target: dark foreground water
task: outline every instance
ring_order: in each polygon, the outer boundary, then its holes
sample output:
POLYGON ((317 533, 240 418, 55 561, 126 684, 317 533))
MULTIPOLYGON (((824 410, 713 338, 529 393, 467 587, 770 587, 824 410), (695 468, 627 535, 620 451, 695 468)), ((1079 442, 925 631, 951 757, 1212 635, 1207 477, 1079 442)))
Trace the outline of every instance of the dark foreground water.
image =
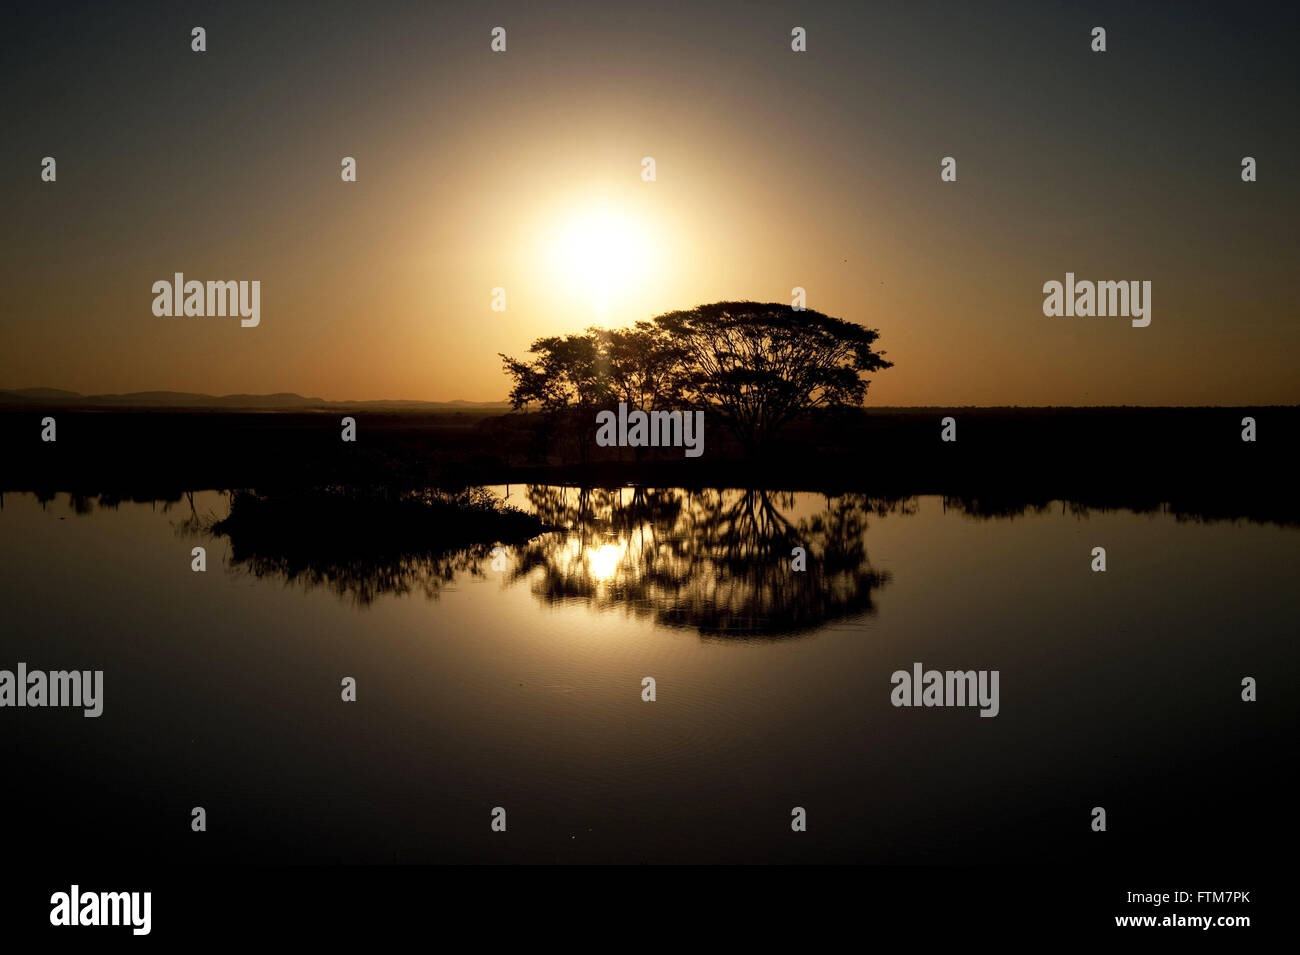
POLYGON ((1268 860, 1276 845, 1297 715, 1300 529, 1272 524, 1183 520, 1164 513, 1084 512, 1062 503, 984 518, 930 496, 896 501, 759 492, 609 491, 516 486, 495 492, 567 529, 504 550, 321 561, 282 560, 203 530, 229 508, 227 495, 208 491, 174 503, 115 503, 5 494, 0 519, 3 616, 0 668, 103 670, 103 716, 88 720, 76 709, 0 708, 1 803, 8 853, 41 859, 305 862, 592 861, 1058 862, 1268 860), (938 669, 999 671, 999 715, 983 719, 975 707, 892 707, 890 674, 917 664, 938 669), (191 547, 207 547, 207 572, 191 571, 191 547), (1241 701, 1243 677, 1257 679, 1259 702, 1241 701), (206 809, 207 832, 191 832, 191 809, 206 809), (806 549, 808 570, 790 570, 792 547, 806 549), (1093 807, 1106 808, 1107 832, 1091 831, 1093 807), (493 807, 506 809, 507 832, 491 831, 493 807), (1106 548, 1107 572, 1090 570, 1095 546, 1106 548), (343 678, 356 679, 357 702, 340 700, 343 678), (791 831, 793 808, 806 809, 807 832, 791 831), (642 678, 656 680, 656 701, 642 701, 642 678))

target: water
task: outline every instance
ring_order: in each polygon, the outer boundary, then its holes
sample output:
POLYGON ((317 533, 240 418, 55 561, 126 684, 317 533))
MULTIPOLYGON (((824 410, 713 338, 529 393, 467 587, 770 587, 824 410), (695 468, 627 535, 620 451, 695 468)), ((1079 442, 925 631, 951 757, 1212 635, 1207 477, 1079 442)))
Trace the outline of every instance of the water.
POLYGON ((73 859, 286 862, 955 862, 1251 859, 1266 854, 1295 726, 1298 528, 1240 521, 1196 522, 1160 512, 1083 512, 1057 501, 1015 516, 982 520, 933 496, 892 501, 764 492, 602 491, 516 486, 493 491, 565 528, 521 547, 467 553, 281 572, 202 528, 229 508, 225 493, 201 492, 177 502, 110 502, 6 493, 0 513, 0 570, 5 578, 0 669, 103 669, 104 716, 63 709, 0 708, 0 749, 7 771, 0 801, 15 852, 61 853, 73 859), (893 708, 890 675, 919 661, 928 668, 1000 670, 1000 715, 989 720, 970 708, 893 708), (808 549, 808 572, 789 571, 792 546, 808 549), (1259 702, 1240 701, 1242 677, 1258 679, 1259 702), (1108 572, 1090 572, 1092 547, 1106 547, 1108 572), (207 547, 207 573, 190 571, 193 546, 207 547), (1092 807, 1107 808, 1108 832, 1090 831, 1092 807), (490 831, 492 808, 506 808, 508 832, 490 831), (190 831, 194 806, 207 809, 208 832, 190 831), (340 701, 342 678, 356 678, 357 703, 340 701), (790 831, 792 808, 807 809, 807 832, 790 831), (657 701, 641 701, 645 676, 656 679, 657 701))

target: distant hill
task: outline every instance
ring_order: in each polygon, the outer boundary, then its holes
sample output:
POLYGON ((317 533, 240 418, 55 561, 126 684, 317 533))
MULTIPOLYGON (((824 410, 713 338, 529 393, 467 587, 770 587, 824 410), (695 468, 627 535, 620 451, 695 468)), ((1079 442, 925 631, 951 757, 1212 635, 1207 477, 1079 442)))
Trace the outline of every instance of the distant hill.
POLYGON ((331 401, 316 397, 306 397, 293 393, 279 393, 264 395, 239 394, 216 396, 206 394, 163 391, 150 391, 119 394, 85 395, 72 391, 50 388, 0 389, 0 407, 33 406, 52 406, 120 408, 165 408, 282 410, 333 409, 341 407, 402 410, 486 410, 509 407, 507 402, 475 402, 460 400, 441 402, 405 400, 331 401))
POLYGON ((5 391, 0 391, 0 395, 12 394, 39 400, 51 399, 72 398, 80 397, 79 393, 62 389, 48 388, 32 388, 15 390, 11 392, 5 391))

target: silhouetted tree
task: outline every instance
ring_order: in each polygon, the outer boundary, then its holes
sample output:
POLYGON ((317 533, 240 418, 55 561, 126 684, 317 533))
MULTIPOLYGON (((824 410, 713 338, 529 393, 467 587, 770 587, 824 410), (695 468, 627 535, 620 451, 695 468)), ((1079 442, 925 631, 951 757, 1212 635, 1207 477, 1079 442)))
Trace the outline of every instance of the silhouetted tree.
POLYGON ((602 344, 609 371, 612 399, 624 401, 631 407, 649 411, 676 408, 682 404, 689 356, 683 347, 674 341, 666 331, 650 322, 642 322, 630 329, 591 330, 602 344))
POLYGON ((722 302, 658 316, 653 322, 687 353, 686 392, 700 403, 718 406, 731 430, 749 453, 763 448, 781 427, 798 415, 814 408, 858 406, 864 401, 869 382, 862 375, 893 366, 873 349, 879 331, 809 310, 799 311, 780 303, 722 302))
POLYGON ((879 332, 811 310, 797 311, 786 305, 745 302, 724 302, 668 313, 629 329, 606 330, 593 328, 583 334, 537 339, 528 350, 535 358, 524 362, 502 355, 505 371, 515 380, 509 397, 515 410, 536 404, 545 413, 548 424, 560 419, 576 424, 580 456, 585 460, 589 451, 586 431, 594 426, 594 411, 620 401, 644 410, 708 407, 716 410, 749 454, 761 451, 780 428, 802 413, 815 409, 862 405, 870 381, 863 375, 893 366, 873 349, 879 332))
POLYGON ((529 353, 537 357, 525 362, 502 355, 505 370, 515 381, 508 397, 513 408, 518 410, 534 404, 541 408, 548 430, 558 424, 575 432, 580 457, 585 460, 589 452, 588 442, 584 440, 586 428, 594 426, 594 410, 608 403, 611 390, 608 360, 602 339, 594 330, 582 334, 537 339, 529 348, 529 353))

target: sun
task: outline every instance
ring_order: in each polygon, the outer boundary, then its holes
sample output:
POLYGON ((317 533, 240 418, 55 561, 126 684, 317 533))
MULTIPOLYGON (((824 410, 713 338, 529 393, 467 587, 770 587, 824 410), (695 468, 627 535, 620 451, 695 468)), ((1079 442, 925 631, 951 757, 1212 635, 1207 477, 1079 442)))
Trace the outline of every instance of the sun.
POLYGON ((645 224, 613 205, 599 205, 586 208, 565 218, 551 236, 551 264, 554 277, 562 284, 565 296, 572 301, 589 304, 599 321, 608 320, 611 310, 623 300, 639 292, 652 278, 657 263, 656 246, 650 230, 645 224))
POLYGON ((618 570, 621 561, 626 551, 626 543, 609 543, 588 549, 585 555, 589 575, 593 580, 602 582, 611 580, 618 570))

